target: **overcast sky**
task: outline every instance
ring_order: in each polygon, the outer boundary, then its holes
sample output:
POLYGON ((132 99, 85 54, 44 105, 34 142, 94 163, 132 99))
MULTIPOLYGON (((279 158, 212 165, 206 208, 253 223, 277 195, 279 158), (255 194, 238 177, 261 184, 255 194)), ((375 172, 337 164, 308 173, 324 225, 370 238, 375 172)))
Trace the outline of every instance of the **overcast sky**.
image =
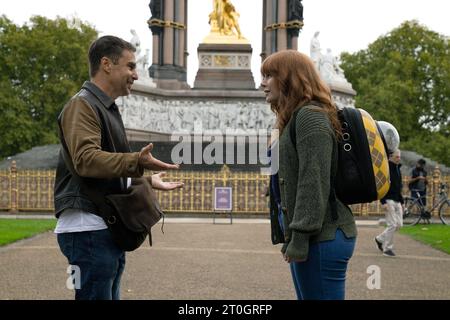
MULTIPOLYGON (((299 36, 299 51, 309 54, 309 43, 315 31, 320 31, 319 38, 323 52, 329 47, 335 56, 344 51, 353 52, 367 48, 367 45, 406 20, 416 19, 429 28, 442 34, 450 36, 450 1, 444 0, 303 0, 304 12, 304 27, 299 36)), ((119 36, 127 40, 131 39, 130 29, 135 29, 139 35, 143 49, 151 49, 151 41, 152 35, 147 25, 147 21, 150 17, 149 0, 118 1, 114 0, 14 0, 10 1, 2 1, 0 12, 16 23, 23 24, 33 15, 42 15, 52 18, 60 16, 65 18, 75 16, 93 25, 102 35, 111 34, 119 36)), ((189 0, 188 11, 188 83, 192 85, 198 68, 197 53, 197 46, 209 32, 208 15, 212 10, 213 0, 189 0)), ((231 0, 240 14, 240 24, 243 35, 251 42, 253 49, 252 70, 257 86, 260 80, 259 68, 260 64, 262 17, 262 0, 231 0)))

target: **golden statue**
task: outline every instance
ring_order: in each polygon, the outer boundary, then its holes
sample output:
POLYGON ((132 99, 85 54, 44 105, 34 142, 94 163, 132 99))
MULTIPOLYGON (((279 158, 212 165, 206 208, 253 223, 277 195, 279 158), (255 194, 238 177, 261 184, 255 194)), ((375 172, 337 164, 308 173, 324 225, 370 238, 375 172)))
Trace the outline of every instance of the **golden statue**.
POLYGON ((248 41, 242 36, 238 21, 240 16, 232 3, 228 0, 213 0, 213 12, 210 13, 209 18, 209 23, 211 26, 211 31, 209 36, 205 38, 205 43, 248 43, 248 41))

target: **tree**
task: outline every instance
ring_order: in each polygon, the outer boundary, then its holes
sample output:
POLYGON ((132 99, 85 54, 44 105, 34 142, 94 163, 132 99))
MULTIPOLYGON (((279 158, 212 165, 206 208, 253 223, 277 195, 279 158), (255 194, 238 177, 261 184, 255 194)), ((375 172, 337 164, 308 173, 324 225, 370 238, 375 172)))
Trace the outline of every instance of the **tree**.
POLYGON ((18 26, 14 24, 4 16, 0 16, 0 158, 26 150, 34 146, 58 142, 56 118, 64 105, 88 77, 88 66, 87 53, 90 43, 97 38, 97 31, 87 24, 60 18, 53 20, 38 16, 32 17, 29 24, 18 26))
POLYGON ((357 107, 365 109, 373 115, 375 119, 391 122, 398 129, 401 139, 401 148, 415 151, 435 160, 450 166, 450 130, 450 61, 449 38, 432 31, 421 25, 416 21, 407 21, 386 35, 379 38, 365 49, 353 54, 345 53, 341 54, 342 66, 347 77, 357 92, 355 103, 357 107))

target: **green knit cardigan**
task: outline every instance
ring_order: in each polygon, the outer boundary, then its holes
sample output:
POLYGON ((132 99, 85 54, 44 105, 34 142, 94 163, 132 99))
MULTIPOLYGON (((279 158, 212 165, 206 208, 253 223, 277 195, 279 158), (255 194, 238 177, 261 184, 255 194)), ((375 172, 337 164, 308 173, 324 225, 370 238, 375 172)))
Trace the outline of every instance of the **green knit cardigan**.
POLYGON ((329 198, 330 188, 330 176, 337 171, 337 144, 331 124, 326 114, 313 106, 307 106, 301 108, 296 117, 296 148, 290 137, 290 127, 295 119, 291 119, 281 134, 279 141, 279 182, 282 208, 284 213, 285 243, 281 250, 294 260, 307 260, 310 243, 320 242, 334 239, 336 231, 339 227, 348 238, 356 237, 357 231, 353 215, 349 207, 337 200, 337 208, 338 218, 335 222, 332 218, 329 198))

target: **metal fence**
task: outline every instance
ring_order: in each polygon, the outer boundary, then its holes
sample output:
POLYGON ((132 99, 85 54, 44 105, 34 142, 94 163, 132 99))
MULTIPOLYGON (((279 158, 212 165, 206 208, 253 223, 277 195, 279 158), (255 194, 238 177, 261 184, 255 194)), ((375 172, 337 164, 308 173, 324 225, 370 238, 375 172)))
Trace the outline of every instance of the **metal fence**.
MULTIPOLYGON (((220 172, 190 172, 176 171, 168 172, 165 181, 184 181, 184 188, 168 192, 158 192, 159 200, 164 211, 169 213, 207 214, 214 211, 214 191, 216 187, 232 187, 232 213, 242 215, 268 215, 268 199, 265 194, 268 186, 268 177, 259 173, 237 172, 232 172, 225 165, 220 172)), ((14 162, 9 170, 0 171, 0 210, 15 213, 19 211, 28 212, 54 212, 53 199, 53 191, 55 176, 55 170, 17 170, 14 162)), ((427 203, 432 204, 435 200, 440 182, 450 183, 450 176, 442 176, 437 167, 432 174, 428 188, 427 203)), ((374 216, 382 214, 380 202, 376 201, 369 204, 353 205, 352 209, 355 216, 374 216)), ((404 177, 404 195, 408 195, 407 182, 408 177, 404 177)))

